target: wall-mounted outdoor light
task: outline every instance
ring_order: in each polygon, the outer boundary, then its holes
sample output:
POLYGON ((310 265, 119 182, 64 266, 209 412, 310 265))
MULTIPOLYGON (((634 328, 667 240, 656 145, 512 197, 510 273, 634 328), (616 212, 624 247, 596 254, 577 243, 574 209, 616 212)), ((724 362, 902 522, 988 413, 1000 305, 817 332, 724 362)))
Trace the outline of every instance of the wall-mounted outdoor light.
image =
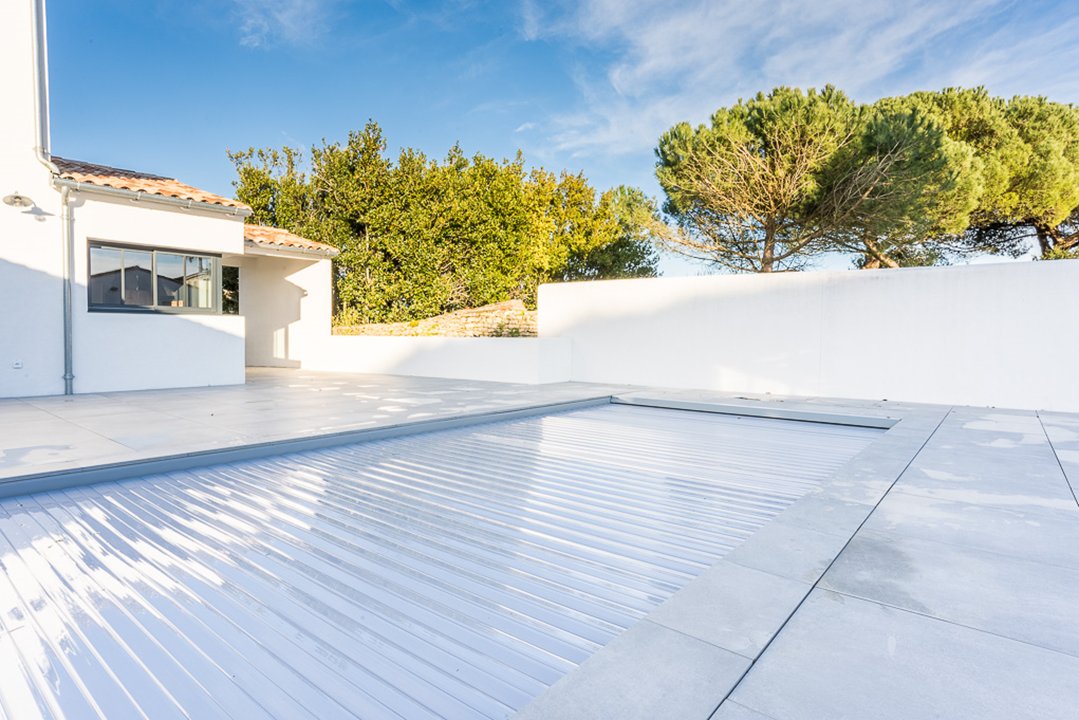
POLYGON ((27 208, 31 207, 35 204, 32 199, 22 195, 16 190, 14 193, 7 195, 2 198, 3 203, 12 207, 23 208, 27 208))
POLYGON ((17 191, 2 198, 2 202, 6 205, 16 208, 22 209, 22 214, 29 215, 39 222, 46 220, 51 214, 39 207, 31 198, 22 195, 17 191))

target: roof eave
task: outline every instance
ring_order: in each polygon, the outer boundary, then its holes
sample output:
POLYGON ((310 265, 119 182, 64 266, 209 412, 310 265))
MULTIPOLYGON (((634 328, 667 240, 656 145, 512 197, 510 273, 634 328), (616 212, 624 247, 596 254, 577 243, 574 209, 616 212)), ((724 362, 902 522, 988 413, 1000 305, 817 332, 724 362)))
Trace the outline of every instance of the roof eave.
POLYGON ((53 179, 53 184, 57 187, 66 187, 74 191, 97 194, 138 202, 143 202, 167 206, 177 209, 185 209, 211 212, 237 218, 246 218, 252 214, 252 210, 245 206, 231 206, 151 193, 141 190, 135 191, 73 180, 68 178, 57 177, 53 179))
POLYGON ((313 249, 286 247, 267 243, 261 243, 245 238, 244 245, 244 254, 281 257, 291 257, 299 259, 332 259, 338 255, 339 251, 335 249, 313 249))

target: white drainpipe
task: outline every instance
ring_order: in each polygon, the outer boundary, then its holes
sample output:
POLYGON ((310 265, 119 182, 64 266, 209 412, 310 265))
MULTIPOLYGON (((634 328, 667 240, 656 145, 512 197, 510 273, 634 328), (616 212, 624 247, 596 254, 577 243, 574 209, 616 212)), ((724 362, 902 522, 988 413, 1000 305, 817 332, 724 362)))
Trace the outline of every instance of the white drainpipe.
POLYGON ((53 174, 58 175, 59 171, 56 165, 51 162, 49 150, 49 139, 50 135, 49 120, 47 50, 45 0, 32 0, 34 6, 31 17, 35 59, 34 69, 35 75, 35 116, 36 144, 35 149, 38 160, 53 174))
MULTIPOLYGON (((51 160, 49 147, 50 129, 49 124, 47 46, 45 0, 32 0, 33 6, 31 17, 35 59, 34 67, 35 77, 35 124, 36 136, 35 153, 38 160, 50 173, 55 180, 59 175, 59 169, 51 160)), ((59 188, 61 207, 61 236, 62 250, 64 395, 70 395, 74 393, 72 310, 73 279, 72 214, 68 187, 59 188)))
POLYGON ((74 378, 73 367, 73 312, 72 307, 73 285, 73 215, 69 197, 70 189, 66 187, 60 187, 61 211, 61 230, 63 277, 63 311, 64 351, 64 395, 74 395, 73 382, 74 378))

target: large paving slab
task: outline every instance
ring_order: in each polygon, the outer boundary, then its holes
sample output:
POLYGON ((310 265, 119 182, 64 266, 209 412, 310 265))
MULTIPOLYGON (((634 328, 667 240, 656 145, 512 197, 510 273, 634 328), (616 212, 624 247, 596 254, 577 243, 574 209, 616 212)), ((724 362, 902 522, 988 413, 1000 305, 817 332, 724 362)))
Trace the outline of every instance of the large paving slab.
MULTIPOLYGON (((1079 697, 1079 658, 880 604, 816 589, 730 696, 730 700, 774 720, 927 720, 933 718, 952 720, 1069 720, 1074 718, 1079 697)), ((722 709, 716 720, 755 716, 722 709)))
POLYGON ((1056 456, 1068 480, 1071 491, 1079 503, 1079 416, 1060 413, 1039 413, 1040 418, 1044 429, 1055 450, 1056 456))
POLYGON ((951 414, 826 575, 820 587, 860 597, 1079 656, 1079 522, 1079 510, 1037 414, 963 410, 951 414))
POLYGON ((859 533, 825 576, 820 587, 867 599, 1070 654, 1079 655, 1079 569, 1026 561, 981 549, 926 540, 901 534, 864 531, 859 533))
POLYGON ((865 530, 882 535, 924 540, 994 553, 1015 559, 1079 569, 1079 505, 1050 508, 1017 509, 913 495, 895 490, 884 499, 865 525, 865 530))

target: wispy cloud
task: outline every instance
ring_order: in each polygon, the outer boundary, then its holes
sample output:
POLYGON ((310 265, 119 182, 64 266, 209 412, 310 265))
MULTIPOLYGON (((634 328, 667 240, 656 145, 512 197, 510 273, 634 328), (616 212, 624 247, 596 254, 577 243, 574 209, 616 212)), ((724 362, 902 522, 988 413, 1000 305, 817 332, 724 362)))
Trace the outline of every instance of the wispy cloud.
POLYGON ((318 39, 328 27, 332 11, 339 0, 232 0, 238 19, 241 44, 248 47, 260 47, 279 42, 297 45, 308 44, 318 39))
POLYGON ((1053 16, 1051 28, 1026 28, 1014 23, 985 34, 968 53, 965 61, 954 64, 948 76, 948 84, 965 86, 985 84, 995 93, 1006 96, 1017 94, 1042 94, 1061 102, 1079 102, 1079 44, 1074 41, 1079 35, 1079 8, 1071 17, 1053 16))
POLYGON ((521 133, 526 132, 537 128, 536 123, 532 122, 524 122, 515 128, 514 133, 521 133))
POLYGON ((546 15, 537 13, 537 4, 525 2, 521 9, 524 36, 571 43, 585 56, 574 77, 579 101, 572 110, 549 118, 545 128, 555 146, 574 155, 638 153, 653 146, 660 133, 678 120, 703 122, 715 108, 776 85, 819 86, 832 82, 859 99, 955 83, 999 85, 1006 77, 1025 80, 1025 93, 1043 92, 1037 83, 1053 77, 1050 88, 1070 90, 1073 101, 1079 88, 1079 65, 1072 42, 1077 30, 1074 14, 1063 23, 1044 7, 1033 8, 1003 0, 911 0, 902 4, 889 0, 757 0, 586 0, 572 9, 548 5, 546 15), (1014 16, 1025 12, 1032 27, 1033 35, 1015 37, 1014 16))
POLYGON ((523 37, 527 40, 535 40, 540 36, 542 19, 540 9, 535 0, 522 0, 520 8, 521 20, 521 25, 520 30, 523 37))

